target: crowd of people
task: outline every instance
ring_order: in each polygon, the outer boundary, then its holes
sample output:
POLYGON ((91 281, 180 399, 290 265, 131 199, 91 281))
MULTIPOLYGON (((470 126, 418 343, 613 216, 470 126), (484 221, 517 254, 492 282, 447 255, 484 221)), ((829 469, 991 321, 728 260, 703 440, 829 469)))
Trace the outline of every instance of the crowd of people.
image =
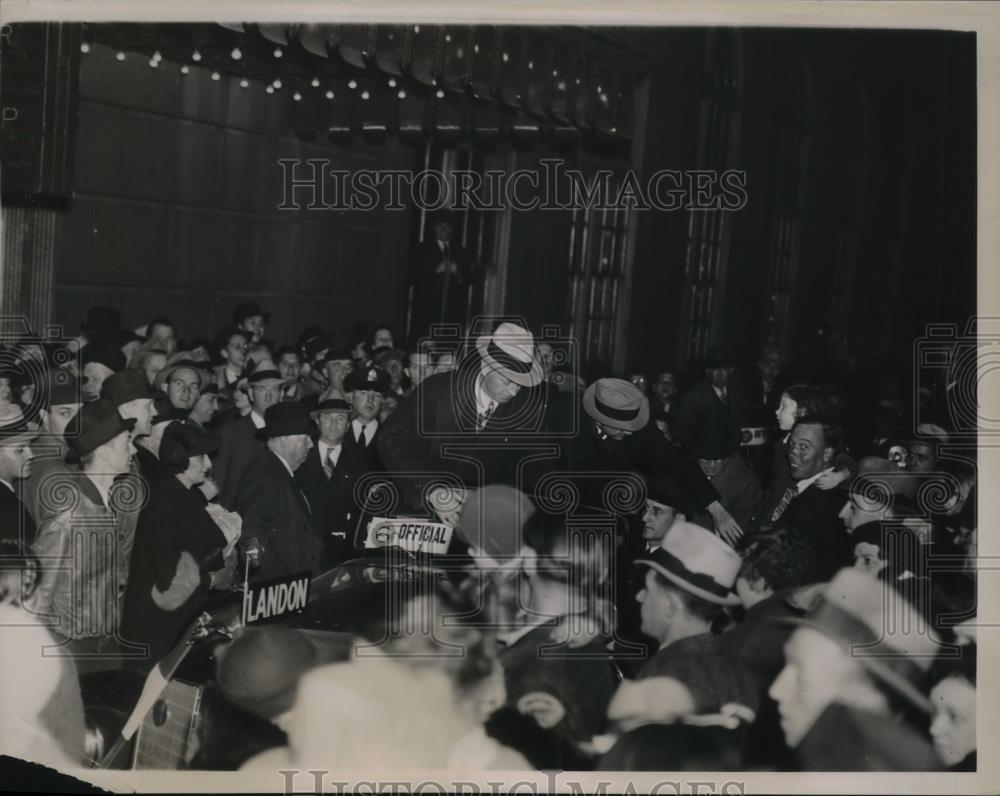
POLYGON ((975 770, 976 457, 950 439, 946 412, 924 392, 909 406, 898 392, 851 392, 837 372, 798 381, 776 346, 766 346, 745 372, 723 352, 714 352, 693 380, 674 370, 620 378, 575 366, 560 348, 507 321, 461 345, 451 338, 400 348, 388 325, 360 332, 343 347, 315 326, 284 346, 268 340, 268 313, 248 302, 235 308, 231 325, 213 338, 187 337, 166 318, 126 330, 114 308, 93 307, 74 342, 10 342, 0 374, 0 490, 3 752, 55 764, 81 764, 86 756, 79 677, 104 668, 154 666, 213 597, 259 581, 305 572, 314 576, 365 554, 366 523, 374 514, 427 517, 452 529, 447 577, 405 594, 362 629, 371 639, 391 638, 375 661, 334 654, 317 636, 277 625, 243 627, 220 660, 216 680, 231 704, 271 720, 284 742, 233 765, 347 767, 657 770, 975 770), (388 619, 423 631, 385 634, 388 619), (447 641, 466 655, 432 655, 447 641), (431 616, 434 631, 410 619, 431 616), (39 644, 62 653, 39 658, 39 644))

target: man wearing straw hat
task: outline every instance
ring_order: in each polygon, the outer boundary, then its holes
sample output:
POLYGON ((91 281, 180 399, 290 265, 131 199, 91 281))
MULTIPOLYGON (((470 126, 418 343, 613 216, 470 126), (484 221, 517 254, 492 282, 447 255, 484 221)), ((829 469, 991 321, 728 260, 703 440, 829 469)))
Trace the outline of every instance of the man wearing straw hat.
MULTIPOLYGON (((583 395, 583 409, 590 422, 584 422, 566 452, 568 459, 567 466, 576 472, 599 474, 637 472, 647 478, 663 474, 674 478, 697 512, 707 512, 718 533, 729 543, 736 543, 743 531, 721 504, 718 493, 691 457, 679 448, 667 443, 650 419, 649 401, 638 387, 623 379, 602 378, 590 385, 583 395)), ((594 505, 600 505, 604 496, 594 496, 589 498, 594 505)))
POLYGON ((387 421, 377 444, 385 469, 394 474, 404 502, 412 509, 430 508, 442 521, 455 525, 466 489, 490 483, 513 483, 521 453, 509 443, 517 437, 538 431, 544 410, 544 393, 536 387, 543 382, 543 370, 536 358, 533 334, 515 323, 501 323, 494 332, 477 338, 474 352, 465 357, 456 370, 428 377, 414 394, 404 399, 387 421), (434 492, 426 489, 432 479, 453 476, 464 488, 434 492))

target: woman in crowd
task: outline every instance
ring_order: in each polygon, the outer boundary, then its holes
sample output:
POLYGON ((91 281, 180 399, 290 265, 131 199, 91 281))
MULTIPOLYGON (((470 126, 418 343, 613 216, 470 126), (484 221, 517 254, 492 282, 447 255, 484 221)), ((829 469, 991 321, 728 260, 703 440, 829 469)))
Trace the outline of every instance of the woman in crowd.
POLYGON ((160 463, 165 472, 152 486, 149 502, 139 515, 122 620, 122 635, 130 641, 149 644, 148 667, 169 651, 178 636, 196 616, 212 589, 227 589, 231 582, 236 559, 233 547, 206 507, 204 495, 197 487, 204 483, 211 463, 208 455, 218 449, 219 438, 183 423, 173 422, 165 429, 159 448, 160 463))

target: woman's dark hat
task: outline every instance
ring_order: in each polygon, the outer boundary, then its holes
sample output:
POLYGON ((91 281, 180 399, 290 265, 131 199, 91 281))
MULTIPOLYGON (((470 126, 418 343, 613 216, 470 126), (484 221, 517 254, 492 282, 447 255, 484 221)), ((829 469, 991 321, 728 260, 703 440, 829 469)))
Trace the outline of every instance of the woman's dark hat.
POLYGON ((76 462, 125 431, 131 431, 137 423, 135 419, 124 419, 110 400, 100 399, 82 405, 80 409, 69 422, 63 434, 68 448, 67 461, 76 462))

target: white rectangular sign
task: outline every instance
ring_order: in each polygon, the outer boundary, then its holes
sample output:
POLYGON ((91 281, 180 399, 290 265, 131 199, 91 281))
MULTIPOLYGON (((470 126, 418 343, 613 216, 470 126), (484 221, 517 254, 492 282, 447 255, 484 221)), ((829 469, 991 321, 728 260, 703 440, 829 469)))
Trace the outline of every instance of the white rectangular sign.
POLYGON ((411 552, 438 554, 446 553, 450 544, 454 528, 446 524, 417 518, 383 518, 375 517, 368 523, 365 548, 376 548, 396 546, 411 552))

